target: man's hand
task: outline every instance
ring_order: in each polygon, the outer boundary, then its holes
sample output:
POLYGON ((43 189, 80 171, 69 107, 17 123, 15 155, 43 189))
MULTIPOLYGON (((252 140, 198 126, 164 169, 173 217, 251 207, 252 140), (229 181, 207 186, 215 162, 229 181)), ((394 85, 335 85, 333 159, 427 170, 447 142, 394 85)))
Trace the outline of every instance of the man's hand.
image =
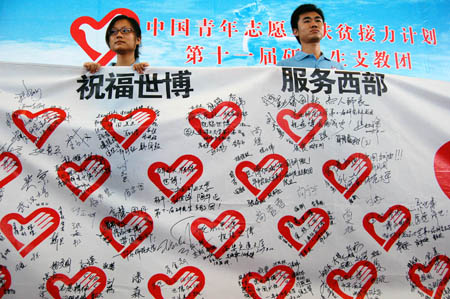
POLYGON ((142 63, 137 63, 133 65, 133 69, 139 73, 142 74, 144 73, 145 68, 149 66, 150 65, 146 62, 140 62, 142 63))
POLYGON ((83 64, 84 68, 88 71, 93 74, 100 70, 101 66, 99 63, 91 62, 87 62, 83 64))

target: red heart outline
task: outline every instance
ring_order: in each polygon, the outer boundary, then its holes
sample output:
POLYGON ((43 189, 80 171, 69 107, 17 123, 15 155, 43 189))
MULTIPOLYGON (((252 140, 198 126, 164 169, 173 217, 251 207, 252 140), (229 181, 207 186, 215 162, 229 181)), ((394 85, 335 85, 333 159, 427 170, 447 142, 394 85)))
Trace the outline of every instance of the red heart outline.
POLYGON ((188 266, 181 269, 171 278, 161 273, 155 275, 150 278, 148 282, 148 286, 149 292, 153 295, 155 299, 164 299, 162 295, 160 286, 156 285, 157 281, 164 281, 168 285, 173 285, 185 272, 189 272, 194 273, 200 278, 199 282, 189 294, 185 299, 192 299, 196 297, 200 293, 203 288, 205 284, 205 277, 201 270, 192 266, 188 266))
POLYGON ((440 299, 442 296, 446 285, 450 279, 450 260, 447 256, 443 255, 437 255, 431 260, 427 266, 422 265, 424 264, 417 263, 412 266, 409 271, 408 274, 412 282, 422 291, 429 296, 435 299, 440 299), (425 287, 421 281, 420 275, 417 274, 416 271, 419 270, 425 273, 429 273, 435 264, 440 261, 444 261, 443 262, 447 263, 447 268, 449 268, 446 274, 442 279, 438 286, 434 296, 433 295, 434 291, 425 287))
POLYGON ((53 209, 44 207, 45 208, 40 208, 31 213, 30 215, 25 218, 17 213, 11 213, 6 215, 1 219, 0 224, 0 229, 8 240, 9 240, 22 257, 24 257, 31 251, 36 247, 57 229, 60 223, 60 217, 57 211, 53 209), (31 242, 27 245, 24 244, 17 240, 13 232, 13 226, 8 223, 13 219, 23 225, 28 223, 41 213, 51 216, 56 222, 51 225, 31 242))
POLYGON ((314 246, 320 238, 327 230, 329 228, 330 220, 328 213, 324 210, 320 208, 311 208, 302 215, 300 219, 298 219, 293 216, 288 215, 281 218, 278 223, 278 229, 281 235, 298 251, 300 251, 301 256, 306 256, 314 246), (322 216, 322 225, 319 230, 317 230, 315 234, 307 243, 308 244, 303 244, 295 240, 292 236, 290 229, 286 224, 289 222, 296 226, 301 226, 311 217, 318 214, 322 216), (300 249, 303 248, 303 250, 300 249))
MULTIPOLYGON (((76 19, 71 25, 70 32, 72 37, 77 43, 93 61, 99 58, 102 54, 91 48, 88 44, 86 39, 86 35, 84 31, 80 29, 81 25, 86 24, 90 25, 93 29, 98 30, 102 29, 106 25, 117 15, 125 15, 134 19, 139 23, 141 23, 137 15, 132 11, 128 9, 124 8, 119 8, 111 11, 99 22, 92 18, 88 16, 83 16, 76 19)), ((97 62, 101 65, 104 66, 115 57, 116 53, 110 50, 97 62)))
POLYGON ((344 278, 344 279, 348 279, 352 277, 355 272, 357 271, 360 266, 368 267, 370 271, 375 275, 365 283, 361 288, 355 299, 363 299, 368 291, 372 285, 376 281, 377 275, 377 271, 375 266, 370 262, 366 260, 361 260, 352 267, 348 273, 343 270, 339 269, 332 270, 327 276, 326 280, 329 287, 336 293, 340 296, 345 299, 353 299, 353 297, 346 294, 340 289, 338 282, 335 278, 335 276, 340 276, 344 278))
POLYGON ((116 251, 121 253, 119 254, 125 259, 136 248, 150 235, 153 230, 153 220, 151 216, 145 212, 141 211, 134 211, 126 215, 122 221, 120 221, 116 218, 112 217, 106 217, 101 221, 100 226, 100 232, 113 247, 116 251), (135 217, 142 218, 149 224, 145 230, 141 232, 137 238, 133 242, 127 246, 123 252, 124 246, 115 240, 112 231, 111 224, 114 224, 120 227, 123 227, 131 221, 135 217))
POLYGON ((440 187, 445 194, 450 200, 450 141, 443 145, 439 148, 435 155, 434 162, 434 166, 435 176, 438 183, 440 187))
MULTIPOLYGON (((0 154, 0 161, 2 161, 5 157, 13 159, 13 160, 16 164, 18 166, 17 169, 2 179, 0 181, 0 188, 2 188, 18 176, 19 176, 22 171, 22 166, 20 161, 17 156, 13 154, 10 152, 4 152, 0 154)), ((4 166, 2 165, 0 165, 0 166, 4 166)))
POLYGON ((92 266, 88 266, 88 267, 81 269, 72 279, 63 274, 58 273, 52 276, 47 280, 46 284, 46 288, 49 293, 53 298, 57 299, 61 299, 61 296, 59 292, 59 287, 55 286, 55 282, 60 281, 64 283, 65 285, 70 286, 74 285, 85 273, 90 272, 96 274, 99 279, 100 284, 85 298, 88 299, 93 299, 97 297, 103 290, 106 286, 107 279, 106 275, 100 268, 92 266))
POLYGON ((193 155, 182 155, 170 166, 162 162, 156 162, 151 165, 148 170, 148 177, 159 190, 174 203, 178 201, 192 186, 201 176, 203 172, 203 165, 200 159, 193 155), (175 193, 171 190, 165 187, 163 183, 159 174, 156 170, 158 169, 162 169, 166 172, 170 173, 174 172, 181 163, 186 160, 192 162, 196 164, 195 172, 193 176, 175 193))
POLYGON ((245 231, 246 223, 245 219, 243 215, 237 211, 233 210, 228 210, 223 212, 212 222, 208 219, 203 217, 197 219, 192 222, 191 227, 191 232, 194 237, 211 253, 218 259, 224 254, 241 235, 245 231), (226 216, 234 216, 237 221, 238 228, 214 254, 214 251, 218 248, 215 246, 210 244, 205 238, 203 230, 197 228, 202 224, 207 226, 208 228, 212 229, 218 226, 221 222, 226 216))
POLYGON ((142 109, 137 109, 125 116, 118 114, 111 114, 106 116, 102 119, 101 124, 104 128, 125 150, 129 148, 145 131, 154 121, 156 118, 156 113, 152 109, 144 108, 140 108, 142 109), (116 119, 120 121, 123 121, 128 119, 140 112, 149 114, 151 118, 144 122, 133 132, 123 144, 121 144, 126 138, 119 134, 114 130, 111 119, 116 119))
POLYGON ((256 165, 249 161, 243 161, 239 163, 236 167, 235 172, 237 177, 253 195, 257 196, 258 200, 262 203, 268 195, 282 180, 288 172, 288 164, 286 160, 283 156, 276 154, 270 154, 265 157, 256 165), (259 172, 265 164, 269 159, 278 160, 282 165, 282 172, 272 180, 272 181, 263 191, 253 186, 250 182, 247 174, 242 170, 245 168, 249 168, 255 172, 259 172))
POLYGON ((205 140, 214 150, 231 134, 234 129, 238 126, 242 119, 242 112, 239 106, 233 102, 229 101, 220 103, 217 107, 215 107, 212 112, 211 112, 203 108, 198 108, 190 112, 188 118, 190 124, 205 140), (237 113, 237 118, 232 122, 231 122, 227 128, 225 128, 219 136, 215 138, 207 133, 202 127, 200 119, 196 118, 199 115, 203 115, 209 119, 214 118, 223 107, 228 107, 237 113))
POLYGON ((12 115, 12 119, 15 124, 26 136, 29 139, 40 149, 46 141, 55 130, 65 119, 67 115, 65 111, 61 109, 57 108, 47 108, 36 113, 32 113, 26 110, 16 110, 12 115), (32 119, 49 111, 56 112, 59 116, 59 118, 53 121, 44 132, 40 137, 32 135, 26 128, 24 123, 22 119, 20 119, 19 115, 25 115, 27 118, 32 119))
POLYGON ((363 219, 363 226, 366 230, 375 240, 378 244, 384 248, 384 250, 388 252, 391 247, 401 235, 408 227, 411 221, 411 214, 409 210, 405 207, 401 205, 394 205, 388 209, 384 215, 380 215, 380 214, 373 212, 366 214, 363 219), (371 218, 381 223, 384 223, 394 211, 399 211, 405 215, 406 219, 403 223, 391 237, 386 243, 386 240, 377 235, 375 231, 374 224, 370 222, 371 218))
POLYGON ((2 281, 4 282, 2 286, 0 288, 0 298, 4 295, 6 291, 10 288, 11 284, 11 276, 6 266, 0 265, 0 274, 4 275, 4 276, 0 281, 2 281))
POLYGON ((289 267, 285 265, 277 265, 268 271, 264 277, 259 274, 260 273, 255 272, 251 272, 246 274, 242 279, 242 286, 249 296, 250 295, 253 299, 261 299, 261 297, 257 294, 256 289, 254 285, 250 283, 250 279, 255 279, 261 283, 265 283, 278 271, 282 271, 288 273, 290 280, 281 291, 277 296, 276 299, 282 299, 286 297, 293 287, 295 283, 296 278, 295 277, 295 272, 289 267))
POLYGON ((364 181, 369 175, 373 167, 371 161, 369 157, 361 153, 355 153, 350 155, 344 163, 340 163, 339 161, 335 160, 330 160, 325 163, 322 168, 323 174, 328 181, 341 193, 343 193, 344 197, 347 199, 361 186, 364 181), (367 163, 367 168, 359 177, 347 191, 345 187, 339 184, 336 180, 334 172, 330 168, 334 166, 338 168, 339 170, 343 170, 347 168, 353 160, 358 158, 367 163))
POLYGON ((297 143, 302 150, 306 145, 317 133, 325 124, 327 120, 327 113, 325 109, 319 104, 315 103, 308 103, 301 108, 297 113, 290 109, 284 109, 280 111, 277 115, 277 122, 281 129, 288 134, 292 140, 297 143), (303 138, 300 136, 294 133, 290 127, 288 120, 284 119, 287 115, 296 120, 297 120, 303 117, 307 111, 307 110, 311 108, 319 111, 321 118, 307 134, 303 138))
POLYGON ((60 165, 57 172, 58 176, 67 187, 83 202, 108 179, 111 173, 111 168, 109 163, 107 159, 101 156, 97 155, 92 155, 83 161, 80 166, 73 162, 66 162, 60 165), (66 172, 66 169, 71 168, 78 172, 84 171, 91 161, 101 162, 105 167, 105 171, 97 180, 94 184, 88 188, 83 192, 72 183, 70 176, 70 174, 66 172))

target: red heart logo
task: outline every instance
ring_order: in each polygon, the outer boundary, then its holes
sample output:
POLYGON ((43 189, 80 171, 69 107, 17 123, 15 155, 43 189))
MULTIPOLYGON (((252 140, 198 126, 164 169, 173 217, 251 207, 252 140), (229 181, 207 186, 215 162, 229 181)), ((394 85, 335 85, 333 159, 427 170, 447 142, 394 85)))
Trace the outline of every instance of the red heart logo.
MULTIPOLYGON (((111 11, 99 22, 92 18, 88 16, 83 16, 76 19, 72 24, 70 30, 72 37, 85 52, 94 62, 103 54, 90 47, 86 39, 86 33, 80 28, 83 24, 87 24, 96 30, 100 30, 110 22, 115 16, 120 15, 125 15, 134 19, 139 23, 140 23, 138 16, 132 11, 128 9, 123 8, 119 8, 111 11)), ((112 60, 116 54, 116 53, 110 50, 99 59, 98 63, 104 66, 108 64, 108 62, 112 60)))
POLYGON ((10 288, 11 284, 11 277, 10 273, 6 267, 7 266, 0 265, 0 298, 4 295, 6 291, 10 288))
POLYGON ((405 207, 401 205, 396 205, 389 208, 384 215, 380 215, 376 213, 372 212, 367 214, 363 219, 363 225, 366 230, 376 241, 381 246, 387 251, 388 251, 395 242, 400 236, 408 227, 411 221, 411 215, 409 210, 405 207), (371 222, 372 219, 381 223, 387 222, 385 221, 388 220, 387 224, 392 228, 397 227, 397 229, 393 235, 387 240, 386 240, 375 233, 374 222, 371 222))
POLYGON ((43 110, 36 113, 32 113, 26 110, 18 110, 12 113, 12 119, 16 126, 39 148, 41 148, 45 142, 60 124, 64 121, 66 117, 66 113, 64 110, 57 108, 48 108, 43 110), (26 116, 29 120, 26 124, 19 116, 26 116))
POLYGON ((284 109, 279 112, 277 116, 277 122, 283 131, 285 131, 295 143, 296 142, 302 150, 306 145, 317 133, 325 124, 327 120, 327 113, 325 109, 320 105, 316 103, 309 103, 305 105, 296 113, 292 110, 288 109, 284 109), (287 115, 295 120, 303 119, 307 123, 313 122, 314 126, 303 138, 293 132, 286 117, 287 115))
POLYGON ((191 225, 191 231, 194 237, 211 253, 217 258, 220 258, 232 245, 240 236, 244 231, 246 226, 246 222, 244 216, 237 211, 233 210, 229 210, 222 213, 212 222, 205 218, 199 218, 193 221, 191 225), (227 231, 225 234, 226 241, 224 243, 219 249, 217 246, 211 244, 207 241, 205 237, 204 232, 199 226, 204 225, 210 229, 221 228, 227 231))
POLYGON ((242 119, 242 112, 239 106, 232 102, 228 101, 221 103, 211 112, 203 108, 199 108, 194 110, 190 112, 188 118, 189 122, 194 129, 207 141, 214 150, 231 134, 234 129, 238 126, 242 119), (202 115, 209 119, 217 116, 223 119, 222 121, 229 125, 223 130, 219 136, 215 138, 208 133, 205 129, 203 129, 201 120, 197 118, 200 115, 202 115))
POLYGON ((256 165, 251 162, 247 161, 243 161, 237 165, 235 172, 237 177, 246 187, 250 192, 256 196, 260 202, 264 201, 268 195, 282 180, 285 176, 288 171, 288 164, 285 158, 280 155, 276 154, 270 154, 265 157, 256 165), (249 176, 244 170, 244 168, 248 168, 256 173, 272 172, 270 179, 270 183, 263 191, 258 188, 250 183, 249 176))
POLYGON ((93 155, 86 159, 80 166, 73 162, 66 162, 60 165, 57 172, 59 177, 66 186, 77 196, 83 201, 84 201, 109 178, 111 171, 110 165, 107 159, 101 156, 93 155), (81 177, 81 179, 93 181, 92 183, 83 183, 84 186, 88 185, 84 192, 80 186, 75 186, 74 182, 81 180, 77 177, 81 177), (68 169, 72 169, 75 171, 70 173, 66 171, 68 169), (77 175, 77 173, 82 173, 81 175, 77 175))
POLYGON ((442 190, 447 196, 450 200, 450 142, 447 142, 439 148, 435 155, 434 162, 434 168, 436 179, 438 183, 442 190))
MULTIPOLYGON (((262 297, 258 295, 255 285, 249 282, 252 279, 264 284, 269 283, 274 287, 277 286, 276 289, 283 287, 279 293, 277 294, 275 298, 280 299, 285 298, 294 286, 295 282, 295 274, 293 270, 289 267, 285 265, 278 265, 269 270, 266 275, 262 276, 256 272, 251 272, 245 275, 242 280, 242 285, 245 291, 254 299, 261 299, 262 297)), ((269 298, 274 298, 275 295, 273 295, 269 298)), ((266 288, 269 289, 269 287, 266 288)))
MULTIPOLYGON (((200 159, 195 156, 191 155, 184 155, 180 157, 170 166, 162 162, 158 162, 154 163, 149 167, 148 172, 148 177, 159 189, 166 196, 174 203, 178 201, 192 186, 201 176, 203 172, 203 165, 200 159), (188 179, 183 186, 175 186, 176 191, 170 189, 164 185, 163 180, 160 175, 160 171, 157 170, 160 169, 164 172, 169 173, 173 173, 181 177, 187 177, 188 179)), ((182 182, 182 179, 178 180, 182 182)))
POLYGON ((0 229, 8 240, 10 241, 22 257, 24 257, 57 229, 60 222, 60 217, 57 211, 50 208, 39 208, 24 219, 20 214, 14 213, 5 215, 0 222, 0 229), (14 236, 13 227, 14 226, 9 223, 12 219, 18 222, 22 225, 31 225, 35 231, 35 238, 27 245, 26 245, 21 242, 14 236), (40 231, 40 233, 36 233, 36 232, 40 231))
POLYGON ((450 260, 447 256, 443 255, 438 255, 433 258, 429 263, 427 267, 419 263, 414 264, 410 269, 408 274, 412 282, 422 291, 427 295, 435 299, 440 299, 450 278, 450 260), (431 288, 424 286, 422 282, 421 277, 425 277, 425 275, 420 275, 415 272, 419 271, 428 274, 432 269, 436 272, 436 276, 441 276, 439 284, 435 283, 430 284, 431 288))
POLYGON ((340 193, 343 193, 345 198, 347 199, 361 186, 364 181, 369 175, 372 169, 372 164, 370 159, 365 155, 361 153, 355 153, 350 155, 346 161, 342 164, 335 160, 331 160, 326 162, 323 166, 323 173, 325 177, 340 193), (352 176, 358 177, 351 186, 344 186, 337 182, 334 172, 330 168, 334 166, 340 170, 344 170, 350 165, 352 171, 352 176))
MULTIPOLYGON (((118 143, 126 150, 136 141, 154 121, 156 118, 156 114, 153 110, 146 108, 141 108, 134 111, 125 116, 117 114, 112 114, 107 116, 102 119, 101 124, 110 135, 115 138, 118 143), (113 127, 113 119, 123 122, 131 118, 135 122, 139 123, 139 127, 131 133, 125 141, 125 137, 117 133, 113 127)), ((134 125, 127 122, 124 126, 129 126, 134 125)))
POLYGON ((327 230, 329 226, 330 220, 329 216, 325 210, 318 208, 312 208, 305 212, 300 219, 298 219, 292 216, 286 216, 282 217, 278 223, 278 229, 281 235, 298 251, 300 251, 301 256, 306 256, 312 248, 317 242, 320 238, 327 230), (289 223, 291 223, 295 226, 299 227, 303 226, 305 230, 304 234, 306 237, 306 244, 301 243, 296 240, 300 238, 298 235, 296 239, 292 236, 291 227, 289 227, 289 223))
POLYGON ((22 170, 22 166, 20 161, 17 156, 9 152, 4 152, 0 154, 0 188, 2 188, 15 178, 21 174, 22 170))
POLYGON ((56 299, 61 299, 60 289, 54 284, 59 281, 66 285, 69 293, 70 289, 78 294, 80 290, 84 292, 82 298, 92 299, 96 298, 103 290, 106 286, 107 279, 105 274, 99 267, 89 266, 79 271, 72 279, 63 274, 58 273, 52 276, 47 280, 46 285, 47 290, 52 297, 56 299))
POLYGON ((157 274, 151 277, 148 282, 148 288, 150 293, 157 299, 163 299, 161 288, 157 283, 158 281, 162 281, 168 285, 172 285, 178 282, 184 286, 176 289, 181 290, 186 292, 189 291, 188 296, 180 296, 180 298, 193 299, 200 293, 203 288, 205 284, 205 277, 201 270, 195 267, 188 266, 181 269, 171 278, 163 274, 157 274))
POLYGON ((142 211, 136 211, 130 213, 121 221, 113 217, 106 217, 101 221, 100 226, 100 230, 102 234, 111 245, 115 248, 117 252, 121 252, 120 254, 124 259, 147 238, 151 233, 153 229, 153 221, 150 215, 142 211), (113 229, 115 226, 122 228, 127 226, 127 232, 121 232, 121 235, 139 234, 135 238, 134 236, 134 241, 125 248, 125 246, 116 241, 113 235, 113 229))

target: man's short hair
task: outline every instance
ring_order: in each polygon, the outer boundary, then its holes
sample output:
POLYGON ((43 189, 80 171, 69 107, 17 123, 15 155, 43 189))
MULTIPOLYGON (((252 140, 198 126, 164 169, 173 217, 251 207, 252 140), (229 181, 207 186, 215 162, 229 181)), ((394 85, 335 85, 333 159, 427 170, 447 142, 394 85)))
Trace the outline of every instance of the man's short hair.
MULTIPOLYGON (((316 6, 317 5, 311 4, 304 4, 299 6, 294 10, 294 11, 291 16, 291 26, 292 30, 294 29, 298 29, 298 23, 300 15, 306 13, 311 12, 315 12, 321 16, 323 23, 325 20, 324 15, 321 9, 316 6)), ((298 41, 300 44, 300 40, 298 36, 295 37, 298 41)))
MULTIPOLYGON (((140 26, 138 22, 133 18, 129 17, 125 15, 119 15, 115 17, 114 17, 110 23, 109 24, 106 31, 105 40, 108 46, 109 47, 110 47, 109 42, 111 33, 110 32, 112 28, 115 24, 117 21, 122 20, 124 19, 129 21, 133 29, 136 36, 136 38, 141 38, 141 32, 140 26)), ((139 56, 139 48, 142 44, 142 39, 141 39, 141 43, 136 47, 134 55, 136 60, 139 56)))

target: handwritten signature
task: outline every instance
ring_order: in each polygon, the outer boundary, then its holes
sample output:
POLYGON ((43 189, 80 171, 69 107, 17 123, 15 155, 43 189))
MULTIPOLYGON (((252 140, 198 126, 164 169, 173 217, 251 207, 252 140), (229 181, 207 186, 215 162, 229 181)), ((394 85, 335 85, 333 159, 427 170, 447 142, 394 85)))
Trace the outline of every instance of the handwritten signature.
POLYGON ((32 88, 28 88, 25 83, 23 79, 22 82, 22 84, 24 88, 24 90, 19 93, 16 94, 16 98, 18 98, 20 102, 27 98, 36 99, 41 99, 42 97, 42 90, 41 88, 37 88, 33 89, 32 88))

